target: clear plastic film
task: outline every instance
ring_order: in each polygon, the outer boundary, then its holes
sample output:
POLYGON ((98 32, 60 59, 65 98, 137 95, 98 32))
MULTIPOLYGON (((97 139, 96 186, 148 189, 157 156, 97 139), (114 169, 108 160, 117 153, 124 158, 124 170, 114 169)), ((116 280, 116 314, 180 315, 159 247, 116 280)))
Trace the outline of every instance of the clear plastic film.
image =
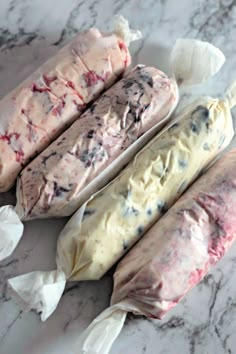
MULTIPOLYGON (((222 152, 229 144, 234 134, 229 104, 227 99, 223 100, 206 97, 196 101, 178 115, 175 121, 171 122, 139 152, 127 167, 111 183, 95 194, 74 214, 60 234, 57 245, 57 266, 64 274, 66 280, 78 281, 99 279, 110 267, 124 255, 182 194, 204 168, 222 152)), ((55 306, 40 308, 35 304, 32 294, 31 302, 35 306, 28 306, 43 313, 44 320, 56 306, 62 293, 55 300, 55 306)), ((14 286, 15 298, 22 297, 21 291, 24 287, 25 278, 21 277, 14 286)), ((44 272, 37 272, 30 280, 43 285, 44 272)), ((51 294, 45 290, 44 297, 51 294)))

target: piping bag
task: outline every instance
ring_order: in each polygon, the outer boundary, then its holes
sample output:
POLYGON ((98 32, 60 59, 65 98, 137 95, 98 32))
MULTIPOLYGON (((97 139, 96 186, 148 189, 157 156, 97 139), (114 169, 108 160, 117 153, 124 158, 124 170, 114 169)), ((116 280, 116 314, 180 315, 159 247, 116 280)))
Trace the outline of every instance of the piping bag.
POLYGON ((235 84, 227 92, 223 99, 204 97, 191 104, 171 122, 139 152, 126 168, 109 184, 91 198, 74 214, 60 234, 57 245, 57 270, 46 272, 34 272, 13 278, 8 281, 13 297, 22 304, 24 309, 34 309, 41 314, 41 319, 46 320, 56 308, 61 297, 67 280, 74 281, 95 280, 99 279, 149 230, 174 203, 203 170, 228 146, 234 134, 230 109, 235 105, 235 84))
MULTIPOLYGON (((23 234, 23 221, 42 218, 70 216, 95 193, 115 177, 118 173, 132 158, 161 128, 165 124, 178 103, 178 83, 182 85, 196 84, 204 81, 215 74, 220 68, 224 61, 224 56, 221 51, 208 43, 190 39, 181 39, 176 42, 171 55, 172 77, 168 78, 166 74, 155 68, 140 65, 135 68, 125 77, 114 85, 99 98, 74 124, 39 155, 22 171, 17 181, 17 203, 15 207, 7 206, 0 208, 0 227, 2 231, 0 241, 0 261, 12 253, 23 234)), ((127 34, 128 40, 134 37, 127 34)), ((129 33, 128 27, 123 33, 129 33)))

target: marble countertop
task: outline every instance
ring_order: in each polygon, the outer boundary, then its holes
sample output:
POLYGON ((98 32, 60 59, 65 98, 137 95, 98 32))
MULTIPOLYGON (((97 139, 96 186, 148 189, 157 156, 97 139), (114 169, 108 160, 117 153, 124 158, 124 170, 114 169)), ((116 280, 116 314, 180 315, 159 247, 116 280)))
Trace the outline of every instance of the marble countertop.
MULTIPOLYGON (((236 0, 181 0, 148 0, 144 1, 106 0, 0 0, 0 97, 2 97, 62 46, 79 31, 95 25, 104 30, 111 26, 113 15, 119 13, 127 17, 133 27, 141 29, 144 35, 144 39, 132 46, 134 62, 156 65, 163 70, 167 70, 166 61, 171 46, 178 37, 192 37, 210 41, 224 51, 227 61, 222 71, 205 85, 183 92, 182 105, 193 96, 201 94, 222 95, 236 73, 235 57, 236 53, 235 39, 236 33, 236 0)), ((13 255, 0 264, 0 354, 69 354, 76 353, 75 346, 77 336, 91 321, 99 313, 108 306, 112 288, 112 271, 99 282, 69 283, 56 312, 43 324, 38 316, 35 312, 22 313, 6 292, 6 282, 7 278, 34 270, 49 270, 55 268, 56 239, 66 220, 43 220, 26 223, 23 238, 13 255)), ((236 258, 236 244, 225 257, 203 281, 187 295, 185 299, 161 321, 142 318, 129 315, 124 328, 114 345, 111 354, 178 354, 236 354, 236 258)), ((14 203, 14 191, 0 195, 0 204, 14 203)))

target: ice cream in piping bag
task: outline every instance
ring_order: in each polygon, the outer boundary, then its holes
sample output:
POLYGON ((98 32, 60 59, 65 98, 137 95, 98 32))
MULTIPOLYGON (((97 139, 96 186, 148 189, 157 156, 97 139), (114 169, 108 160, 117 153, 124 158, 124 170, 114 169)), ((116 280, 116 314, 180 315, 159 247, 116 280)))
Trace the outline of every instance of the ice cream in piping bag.
POLYGON ((228 146, 234 134, 230 109, 235 105, 236 90, 233 84, 222 99, 203 97, 190 105, 171 122, 141 150, 123 171, 109 184, 90 198, 72 217, 60 234, 57 245, 57 270, 45 272, 34 272, 13 278, 9 280, 10 289, 15 299, 22 304, 24 309, 34 309, 41 313, 41 320, 46 320, 56 308, 64 290, 66 281, 79 281, 100 279, 150 228, 174 203, 195 179, 201 171, 209 165, 224 148, 228 146))
MULTIPOLYGON (((0 246, 0 260, 10 255, 15 248, 23 233, 23 221, 39 218, 70 216, 87 200, 95 193, 115 177, 125 164, 129 162, 138 150, 157 133, 170 117, 178 102, 178 84, 185 85, 197 84, 204 81, 215 74, 223 64, 225 59, 221 51, 208 43, 190 39, 181 39, 176 42, 171 55, 172 74, 170 78, 157 68, 139 65, 99 97, 79 119, 29 164, 23 170, 17 180, 17 206, 5 206, 0 209, 0 227, 1 231, 0 246)), ((126 22, 118 30, 118 34, 124 26, 125 28, 122 33, 124 40, 130 41, 133 37, 137 39, 137 35, 130 31, 126 22)))

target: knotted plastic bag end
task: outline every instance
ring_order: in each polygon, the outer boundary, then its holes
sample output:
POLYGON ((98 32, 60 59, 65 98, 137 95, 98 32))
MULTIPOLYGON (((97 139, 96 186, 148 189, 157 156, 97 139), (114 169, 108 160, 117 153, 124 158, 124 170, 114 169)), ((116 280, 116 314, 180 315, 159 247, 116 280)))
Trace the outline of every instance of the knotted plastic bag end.
POLYGON ((125 321, 128 309, 122 307, 122 303, 119 303, 104 310, 99 316, 95 318, 85 331, 81 334, 76 345, 78 349, 77 354, 108 354, 114 342, 118 336, 122 329, 125 321))
POLYGON ((15 249, 17 245, 23 234, 23 230, 24 228, 22 223, 14 207, 10 205, 0 207, 0 261, 10 256, 15 249))
POLYGON ((131 42, 135 41, 141 38, 142 38, 142 34, 140 30, 133 30, 130 28, 128 20, 123 17, 124 16, 118 15, 116 15, 114 21, 115 33, 120 37, 123 39, 127 46, 129 46, 131 42))
POLYGON ((207 42, 194 39, 185 38, 181 38, 176 41, 171 54, 171 66, 175 79, 179 86, 182 85, 193 85, 201 83, 207 80, 218 72, 224 63, 225 61, 225 57, 221 50, 211 44, 207 42))
POLYGON ((44 321, 53 313, 57 306, 60 300, 64 290, 66 282, 65 274, 61 271, 54 271, 44 272, 38 271, 15 277, 8 280, 8 290, 9 294, 16 302, 20 308, 24 311, 34 310, 39 313, 42 321, 44 321))

